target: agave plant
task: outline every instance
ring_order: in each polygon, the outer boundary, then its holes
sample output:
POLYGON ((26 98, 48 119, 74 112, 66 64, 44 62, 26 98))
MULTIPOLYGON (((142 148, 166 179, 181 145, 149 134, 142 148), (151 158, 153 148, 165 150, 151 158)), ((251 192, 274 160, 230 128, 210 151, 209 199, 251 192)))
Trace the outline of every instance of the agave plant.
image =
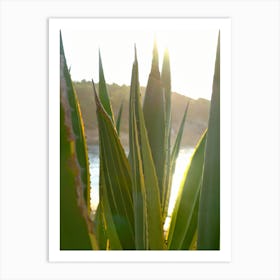
POLYGON ((91 221, 89 167, 87 149, 83 121, 78 100, 67 66, 61 36, 60 39, 61 82, 60 93, 61 112, 60 121, 60 145, 61 149, 60 174, 60 249, 99 250, 186 250, 194 249, 205 250, 219 250, 220 230, 219 196, 220 184, 220 162, 219 158, 220 144, 219 140, 220 134, 220 46, 218 42, 208 130, 204 133, 195 148, 189 164, 185 169, 168 230, 165 235, 163 228, 167 213, 170 198, 171 184, 187 114, 188 103, 174 144, 171 148, 171 81, 169 55, 165 52, 162 71, 159 71, 157 45, 154 45, 152 65, 143 104, 140 93, 136 47, 131 79, 129 109, 129 155, 127 156, 119 138, 122 106, 119 111, 117 121, 115 121, 105 79, 100 52, 99 53, 99 88, 98 95, 93 81, 93 92, 96 103, 96 113, 98 121, 100 156, 99 203, 93 220, 91 221))

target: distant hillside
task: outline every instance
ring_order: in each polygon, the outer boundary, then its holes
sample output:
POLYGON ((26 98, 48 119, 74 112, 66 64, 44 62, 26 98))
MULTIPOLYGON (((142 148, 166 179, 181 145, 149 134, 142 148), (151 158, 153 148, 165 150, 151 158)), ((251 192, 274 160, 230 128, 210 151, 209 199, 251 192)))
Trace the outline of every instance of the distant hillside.
MULTIPOLYGON (((180 94, 174 92, 172 95, 172 144, 176 137, 186 105, 190 100, 190 103, 181 146, 195 146, 204 130, 207 128, 210 103, 207 99, 201 99, 195 100, 180 94)), ((95 110, 95 104, 91 82, 83 81, 79 82, 74 82, 74 84, 79 100, 84 121, 88 145, 98 144, 98 139, 97 120, 95 110)), ((114 113, 116 119, 122 101, 124 104, 121 123, 121 131, 120 135, 122 143, 127 146, 128 144, 128 134, 129 126, 128 115, 129 93, 129 86, 124 85, 120 86, 116 84, 110 84, 112 85, 107 85, 114 113)), ((145 92, 145 87, 141 87, 141 94, 143 100, 145 92)), ((98 89, 98 84, 96 88, 98 89)))

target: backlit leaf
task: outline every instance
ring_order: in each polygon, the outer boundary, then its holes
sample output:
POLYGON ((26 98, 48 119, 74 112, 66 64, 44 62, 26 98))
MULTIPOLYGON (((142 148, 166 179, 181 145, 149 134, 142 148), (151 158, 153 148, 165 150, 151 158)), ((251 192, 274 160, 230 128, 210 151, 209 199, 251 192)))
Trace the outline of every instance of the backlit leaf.
POLYGON ((93 86, 95 97, 99 131, 100 161, 100 201, 104 210, 105 223, 107 236, 110 243, 110 249, 135 249, 134 234, 134 222, 132 200, 132 190, 131 173, 128 161, 123 148, 121 144, 112 120, 105 110, 96 93, 94 83, 93 86))
POLYGON ((104 109, 110 117, 112 120, 114 124, 115 120, 114 122, 114 116, 110 100, 106 83, 104 74, 101 56, 100 49, 99 51, 99 97, 104 109))
POLYGON ((204 161, 204 154, 206 138, 206 134, 205 132, 201 139, 197 145, 195 149, 190 163, 185 172, 179 191, 173 212, 172 214, 170 228, 168 234, 168 249, 175 250, 189 249, 191 245, 195 232, 197 228, 197 220, 199 200, 200 191, 201 185, 202 173, 204 161))
POLYGON ((129 128, 130 144, 130 159, 132 171, 133 200, 134 204, 135 228, 136 249, 147 249, 156 250, 163 249, 164 245, 163 240, 163 223, 161 213, 160 198, 157 178, 151 151, 149 143, 142 109, 140 99, 140 93, 138 73, 138 64, 135 49, 135 60, 133 65, 130 94, 130 106, 129 110, 130 118, 129 128))
POLYGON ((90 191, 89 170, 87 149, 85 139, 84 127, 78 101, 67 66, 63 46, 61 34, 60 35, 60 250, 92 250, 92 244, 96 250, 97 244, 93 234, 93 225, 89 218, 90 208, 90 191))
POLYGON ((164 56, 162 70, 161 75, 161 79, 163 90, 165 106, 165 145, 164 149, 165 153, 165 162, 163 178, 162 203, 163 219, 164 220, 166 219, 169 199, 172 180, 172 175, 174 171, 171 168, 171 79, 170 66, 169 55, 168 50, 166 50, 164 56))
POLYGON ((197 250, 220 250, 220 33, 219 35, 216 56, 215 71, 214 75, 209 120, 205 154, 205 160, 201 193, 199 209, 198 240, 197 243, 197 250))
POLYGON ((165 194, 164 198, 165 198, 163 206, 163 218, 165 219, 167 215, 171 190, 173 175, 175 170, 176 164, 176 160, 178 156, 180 148, 181 141, 184 129, 187 114, 189 105, 189 103, 188 103, 183 116, 178 133, 173 147, 168 166, 170 168, 168 169, 169 173, 168 177, 169 183, 166 187, 165 194))
POLYGON ((118 134, 120 134, 120 127, 122 114, 123 108, 123 103, 122 103, 119 110, 117 118, 116 127, 118 134))
POLYGON ((153 58, 151 70, 149 77, 144 100, 143 109, 145 124, 147 131, 149 142, 154 163, 158 180, 158 186, 159 186, 161 205, 163 200, 164 176, 165 172, 166 148, 165 118, 165 98, 162 87, 158 63, 158 53, 156 44, 155 42, 153 53, 153 58))

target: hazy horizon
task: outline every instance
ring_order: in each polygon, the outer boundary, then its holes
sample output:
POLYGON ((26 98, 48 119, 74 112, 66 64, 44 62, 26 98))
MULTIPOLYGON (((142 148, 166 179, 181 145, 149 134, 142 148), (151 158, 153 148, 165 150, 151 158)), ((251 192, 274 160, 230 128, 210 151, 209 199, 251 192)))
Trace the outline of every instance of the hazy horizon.
MULTIPOLYGON (((211 100, 207 98, 203 97, 193 97, 186 95, 188 94, 183 94, 179 92, 172 90, 172 94, 173 93, 179 94, 185 96, 189 98, 190 98, 194 99, 192 100, 205 99, 210 102, 211 100)), ((72 80, 74 84, 75 83, 81 83, 85 82, 88 83, 92 83, 92 81, 90 80, 84 79, 80 79, 82 80, 72 80)), ((114 82, 110 83, 106 82, 107 85, 114 85, 114 84, 120 87, 124 86, 126 87, 130 87, 130 85, 126 84, 121 84, 114 82)), ((140 87, 142 88, 146 88, 146 85, 141 85, 140 83, 140 87)), ((99 85, 97 84, 99 83, 94 81, 95 85, 99 85)), ((98 91, 98 88, 97 89, 98 91)))

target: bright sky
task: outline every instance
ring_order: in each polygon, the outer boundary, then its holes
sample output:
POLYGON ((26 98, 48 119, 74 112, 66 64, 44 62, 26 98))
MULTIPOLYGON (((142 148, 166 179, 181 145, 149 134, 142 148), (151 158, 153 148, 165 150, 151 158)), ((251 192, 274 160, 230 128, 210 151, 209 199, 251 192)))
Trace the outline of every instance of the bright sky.
POLYGON ((159 52, 159 62, 161 71, 164 49, 168 48, 170 56, 172 90, 196 99, 200 97, 210 99, 211 95, 218 33, 218 29, 209 28, 189 30, 154 30, 148 31, 143 29, 127 30, 114 30, 113 26, 111 29, 99 31, 87 29, 76 29, 62 28, 62 34, 65 52, 68 65, 71 69, 72 80, 79 81, 83 79, 90 80, 93 78, 95 82, 98 82, 98 50, 100 47, 106 83, 113 83, 130 85, 132 65, 134 57, 134 43, 136 43, 139 67, 139 77, 141 86, 146 86, 151 66, 154 37, 156 38, 159 52))

